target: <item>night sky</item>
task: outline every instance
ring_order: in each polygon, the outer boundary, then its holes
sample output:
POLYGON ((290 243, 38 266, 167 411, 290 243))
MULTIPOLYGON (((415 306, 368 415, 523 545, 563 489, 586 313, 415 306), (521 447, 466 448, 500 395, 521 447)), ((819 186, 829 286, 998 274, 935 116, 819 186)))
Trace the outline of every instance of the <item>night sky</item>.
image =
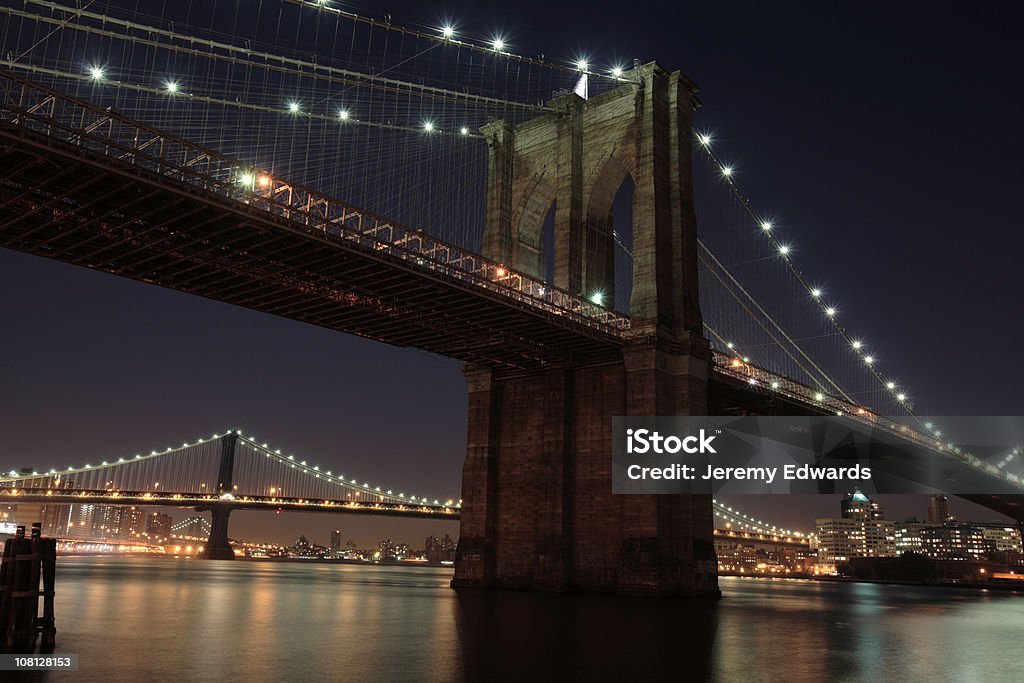
MULTIPOLYGON (((436 26, 451 18, 463 34, 485 37, 502 28, 512 51, 567 61, 582 52, 595 64, 657 60, 668 69, 681 69, 702 88, 698 125, 714 133, 716 147, 756 206, 779 218, 805 272, 828 284, 841 302, 844 322, 875 342, 880 360, 912 393, 923 412, 940 415, 1024 415, 1018 348, 1024 329, 1020 259, 1024 246, 1019 206, 1024 142, 1019 130, 1024 111, 1019 69, 1024 60, 1018 18, 996 3, 876 2, 737 3, 696 2, 595 4, 578 2, 456 3, 359 3, 351 9, 378 17, 389 11, 395 23, 436 26)), ((234 426, 324 466, 393 487, 457 499, 465 446, 465 389, 460 364, 0 249, 0 467, 63 467, 169 445, 234 426)), ((362 544, 387 536, 419 546, 426 534, 457 533, 457 524, 321 515, 235 513, 231 535, 289 542, 301 531, 325 544, 331 527, 362 544)), ((730 503, 782 525, 811 529, 814 517, 839 514, 835 497, 749 496, 730 503)), ((919 497, 884 497, 890 518, 925 514, 926 501, 919 497)), ((992 519, 994 514, 954 499, 953 508, 961 518, 992 519)))

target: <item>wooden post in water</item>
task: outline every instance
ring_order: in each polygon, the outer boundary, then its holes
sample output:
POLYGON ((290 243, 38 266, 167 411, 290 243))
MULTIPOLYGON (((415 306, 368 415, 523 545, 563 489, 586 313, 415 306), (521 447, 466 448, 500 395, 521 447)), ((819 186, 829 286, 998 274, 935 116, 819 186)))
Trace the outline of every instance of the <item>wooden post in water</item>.
POLYGON ((42 652, 52 652, 55 644, 55 626, 53 605, 56 551, 56 539, 45 539, 41 537, 41 523, 34 523, 29 538, 25 538, 25 527, 19 526, 15 537, 5 541, 2 564, 0 568, 0 640, 4 649, 19 653, 34 652, 37 639, 42 634, 42 652), (39 616, 39 596, 43 597, 43 617, 39 616), (40 591, 40 580, 44 586, 40 591))

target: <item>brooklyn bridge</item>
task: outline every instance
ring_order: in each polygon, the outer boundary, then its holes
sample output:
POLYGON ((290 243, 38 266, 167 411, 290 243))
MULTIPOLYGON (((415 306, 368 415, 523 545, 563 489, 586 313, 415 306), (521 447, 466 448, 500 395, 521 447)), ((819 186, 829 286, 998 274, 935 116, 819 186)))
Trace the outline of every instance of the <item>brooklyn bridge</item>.
POLYGON ((0 478, 0 500, 189 506, 213 514, 207 556, 231 557, 227 524, 234 509, 277 509, 460 519, 461 531, 453 585, 700 595, 718 592, 713 540, 715 515, 751 522, 748 532, 798 540, 793 532, 751 519, 705 496, 612 495, 611 426, 614 415, 836 415, 897 438, 908 452, 926 453, 961 494, 1024 523, 1019 461, 978 458, 917 407, 925 402, 888 374, 874 347, 856 335, 834 296, 806 276, 783 229, 742 193, 738 171, 718 157, 713 137, 694 125, 698 87, 684 75, 654 62, 623 65, 560 64, 515 54, 498 36, 488 44, 461 38, 452 27, 414 30, 352 14, 323 2, 282 1, 282 13, 297 21, 297 44, 333 32, 333 52, 321 58, 165 17, 157 18, 31 0, 0 9, 8 24, 0 84, 0 246, 397 346, 418 349, 463 362, 469 400, 467 449, 460 492, 399 491, 387 485, 387 463, 371 482, 320 468, 234 429, 173 448, 0 478), (1020 494, 988 495, 988 480, 1020 494))

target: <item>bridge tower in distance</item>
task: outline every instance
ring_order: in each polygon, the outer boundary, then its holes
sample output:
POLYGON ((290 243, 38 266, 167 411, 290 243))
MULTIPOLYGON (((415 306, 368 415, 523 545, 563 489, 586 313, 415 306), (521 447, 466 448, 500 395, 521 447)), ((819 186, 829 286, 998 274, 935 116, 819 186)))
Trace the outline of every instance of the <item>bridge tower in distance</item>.
POLYGON ((234 559, 235 555, 229 541, 228 528, 230 513, 234 507, 230 502, 233 489, 233 476, 236 446, 238 441, 238 430, 230 430, 220 438, 221 449, 217 490, 218 500, 196 508, 200 512, 208 509, 211 514, 211 531, 209 539, 205 545, 203 557, 207 559, 234 559))
POLYGON ((548 208, 554 203, 553 285, 588 298, 598 292, 612 302, 615 281, 612 203, 627 175, 633 179, 633 279, 630 303, 631 329, 620 359, 612 362, 574 358, 571 365, 530 372, 466 366, 469 399, 467 456, 464 467, 461 532, 452 587, 509 587, 553 591, 575 590, 693 596, 718 596, 717 567, 713 544, 713 517, 711 496, 612 495, 612 416, 707 415, 710 345, 703 336, 697 285, 697 239, 692 187, 692 114, 697 104, 694 85, 683 75, 650 63, 623 74, 624 85, 588 100, 567 93, 548 102, 555 111, 517 125, 498 120, 482 128, 489 139, 488 200, 484 255, 515 270, 546 280, 548 260, 543 233, 548 208))

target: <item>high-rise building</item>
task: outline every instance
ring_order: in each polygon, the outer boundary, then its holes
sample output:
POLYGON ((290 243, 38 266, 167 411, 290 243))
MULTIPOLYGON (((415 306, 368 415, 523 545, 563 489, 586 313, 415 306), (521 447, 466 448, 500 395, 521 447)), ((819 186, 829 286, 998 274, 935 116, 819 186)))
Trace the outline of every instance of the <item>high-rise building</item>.
POLYGON ((425 555, 427 560, 433 562, 453 562, 457 545, 456 541, 451 538, 449 534, 445 534, 444 539, 439 539, 435 536, 427 536, 425 543, 425 555))
POLYGON ((816 520, 816 531, 819 563, 832 565, 844 562, 853 557, 884 557, 896 555, 896 539, 894 522, 884 520, 882 508, 858 490, 844 498, 841 504, 841 518, 821 518, 816 520))
POLYGON ((72 535, 73 505, 63 504, 48 504, 43 506, 41 518, 43 535, 59 538, 66 538, 72 535))
POLYGON ((119 506, 95 505, 93 511, 91 538, 99 540, 114 540, 122 538, 122 520, 125 509, 119 506))
POLYGON ((845 519, 870 520, 879 520, 884 519, 883 510, 879 503, 871 500, 857 489, 852 494, 848 493, 841 503, 841 517, 845 519))
POLYGON ((72 505, 70 535, 71 538, 87 539, 93 538, 93 531, 95 523, 96 513, 98 506, 92 504, 72 505))
POLYGON ((141 509, 134 506, 128 508, 122 508, 119 521, 117 538, 124 540, 142 540, 146 527, 147 522, 145 512, 141 509))
POLYGON ((157 512, 153 512, 147 519, 146 528, 146 532, 149 536, 151 540, 166 539, 170 537, 173 518, 169 515, 157 512))
POLYGON ((380 541, 378 545, 378 549, 379 557, 383 559, 390 559, 396 557, 397 553, 396 549, 396 545, 389 537, 380 541))
POLYGON ((933 524, 943 524, 950 521, 955 521, 949 510, 949 501, 947 496, 939 494, 931 497, 928 510, 928 521, 933 524))
POLYGON ((340 529, 336 529, 331 532, 330 541, 330 549, 332 554, 336 556, 341 553, 342 546, 342 542, 340 529))

